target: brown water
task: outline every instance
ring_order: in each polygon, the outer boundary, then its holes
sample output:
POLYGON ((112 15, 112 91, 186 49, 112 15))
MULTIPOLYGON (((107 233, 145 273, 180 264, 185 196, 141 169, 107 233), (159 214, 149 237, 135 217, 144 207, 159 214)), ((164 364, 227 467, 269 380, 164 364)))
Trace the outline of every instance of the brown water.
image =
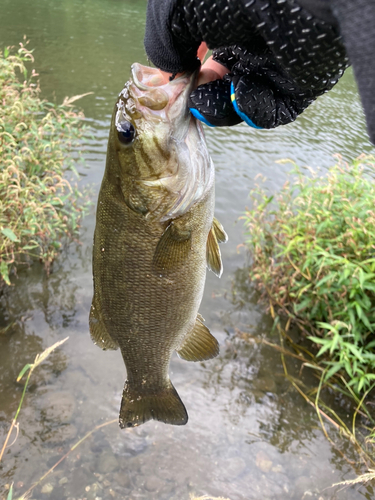
MULTIPOLYGON (((243 228, 238 219, 248 202, 248 194, 258 173, 267 175, 270 189, 278 189, 284 182, 289 166, 276 164, 277 159, 288 157, 303 165, 318 166, 324 169, 333 163, 332 155, 338 152, 348 159, 370 150, 352 74, 349 70, 336 89, 321 98, 295 123, 274 131, 255 131, 243 125, 227 130, 207 130, 208 143, 217 170, 216 213, 229 235, 229 242, 222 247, 224 274, 220 281, 209 272, 201 312, 221 345, 221 356, 206 363, 187 363, 173 356, 171 367, 174 383, 189 412, 189 423, 181 428, 150 422, 136 429, 120 430, 116 423, 101 428, 74 450, 32 494, 33 499, 106 499, 188 500, 190 493, 227 497, 231 500, 370 499, 373 495, 372 487, 330 488, 333 483, 354 477, 355 471, 343 458, 340 451, 355 459, 347 442, 331 429, 335 448, 325 439, 314 410, 304 402, 285 379, 279 354, 268 347, 245 341, 236 334, 237 329, 270 339, 271 321, 254 299, 247 279, 245 250, 239 246, 244 240, 243 228)), ((23 386, 15 381, 20 369, 46 347, 69 335, 69 340, 34 372, 19 419, 20 431, 17 441, 6 453, 0 468, 0 498, 7 498, 6 485, 15 481, 16 497, 34 483, 67 452, 71 446, 96 426, 117 418, 126 371, 119 352, 103 352, 92 344, 88 331, 88 315, 92 294, 91 255, 95 206, 83 222, 80 245, 73 245, 54 265, 52 274, 47 278, 39 264, 21 272, 10 290, 0 298, 0 327, 16 322, 0 339, 0 445, 4 438, 19 401, 23 386)), ((110 115, 118 93, 127 79, 132 61, 147 63, 142 42, 146 5, 145 0, 54 0, 2 0, 0 12, 0 46, 17 44, 26 33, 34 52, 44 97, 60 102, 64 96, 95 92, 81 101, 90 133, 83 145, 87 162, 82 172, 83 182, 93 184, 95 200, 103 172, 110 115)), ((344 418, 345 406, 339 400, 331 402, 344 418)), ((306 371, 304 381, 308 385, 314 382, 306 371)), ((290 363, 290 370, 299 368, 290 363)))

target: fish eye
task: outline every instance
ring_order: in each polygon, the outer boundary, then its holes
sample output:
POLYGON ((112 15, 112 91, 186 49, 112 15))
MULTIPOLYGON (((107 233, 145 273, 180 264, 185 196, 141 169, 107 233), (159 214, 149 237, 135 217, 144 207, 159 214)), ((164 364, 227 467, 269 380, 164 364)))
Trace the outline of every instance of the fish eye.
POLYGON ((128 121, 124 121, 117 124, 118 138, 121 143, 127 145, 133 142, 135 135, 135 129, 133 125, 128 121))

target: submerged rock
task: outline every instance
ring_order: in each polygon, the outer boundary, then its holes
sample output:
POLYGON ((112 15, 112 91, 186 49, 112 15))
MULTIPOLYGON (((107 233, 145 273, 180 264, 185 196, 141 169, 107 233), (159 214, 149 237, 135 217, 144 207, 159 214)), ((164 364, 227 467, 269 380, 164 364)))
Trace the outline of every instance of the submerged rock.
POLYGON ((245 460, 239 457, 232 457, 234 458, 226 459, 223 463, 222 465, 224 470, 223 474, 228 480, 232 480, 237 477, 241 475, 245 470, 247 466, 245 460))
POLYGON ((263 472, 268 472, 271 470, 273 463, 269 456, 263 451, 262 450, 257 453, 255 462, 257 467, 263 472))
POLYGON ((56 423, 70 423, 74 412, 76 407, 76 403, 75 399, 71 393, 67 391, 58 391, 56 392, 51 392, 44 396, 42 400, 42 406, 41 410, 42 414, 46 420, 54 421, 52 422, 56 423))
POLYGON ((268 376, 257 377, 253 382, 253 388, 258 391, 265 392, 276 392, 276 384, 274 378, 268 376))
POLYGON ((43 440, 52 444, 59 444, 64 442, 69 441, 75 438, 77 434, 77 429, 74 425, 70 424, 62 425, 53 428, 43 434, 43 440))
POLYGON ((110 473, 108 472, 113 472, 119 469, 119 464, 117 459, 113 453, 112 451, 107 449, 102 453, 101 454, 98 461, 98 471, 103 474, 110 473))
POLYGON ((117 484, 123 488, 129 488, 131 485, 131 480, 129 476, 125 473, 123 472, 119 472, 114 475, 114 484, 117 484))
POLYGON ((41 493, 45 494, 49 494, 53 491, 54 487, 51 483, 47 483, 42 487, 41 492, 41 493))
POLYGON ((156 476, 152 476, 148 478, 147 478, 145 482, 145 489, 150 492, 159 492, 163 489, 164 485, 164 481, 159 478, 156 476))

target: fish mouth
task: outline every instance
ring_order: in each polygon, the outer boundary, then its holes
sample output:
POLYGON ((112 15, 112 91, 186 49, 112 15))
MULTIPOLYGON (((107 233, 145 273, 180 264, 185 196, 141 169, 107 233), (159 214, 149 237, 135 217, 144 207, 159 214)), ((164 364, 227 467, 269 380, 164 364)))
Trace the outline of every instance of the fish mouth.
POLYGON ((165 108, 170 110, 173 107, 177 113, 184 113, 188 112, 187 106, 188 98, 195 86, 197 79, 198 71, 191 73, 186 72, 173 80, 166 82, 160 70, 155 68, 144 66, 138 63, 134 63, 131 68, 133 93, 137 99, 139 104, 156 112, 165 108))
POLYGON ((144 66, 138 63, 134 63, 131 67, 132 77, 134 83, 137 88, 144 91, 150 90, 151 88, 160 87, 167 85, 175 86, 181 83, 187 84, 191 80, 195 73, 184 73, 178 77, 166 83, 160 69, 144 66))

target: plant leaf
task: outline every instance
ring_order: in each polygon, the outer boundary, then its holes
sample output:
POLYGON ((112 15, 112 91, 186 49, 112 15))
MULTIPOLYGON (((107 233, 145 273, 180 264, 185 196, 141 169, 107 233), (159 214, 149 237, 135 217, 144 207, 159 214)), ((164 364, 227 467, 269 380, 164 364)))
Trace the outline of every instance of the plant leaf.
POLYGON ((9 228, 3 228, 5 229, 1 229, 2 234, 8 238, 12 241, 15 242, 19 242, 19 240, 12 230, 9 228))
POLYGON ((342 364, 335 364, 328 370, 325 376, 324 381, 326 381, 330 378, 341 369, 344 368, 340 365, 342 364))
POLYGON ((31 368, 33 366, 30 364, 26 364, 23 368, 19 374, 17 378, 17 382, 19 382, 22 378, 24 374, 25 374, 27 370, 31 368))
POLYGON ((12 500, 13 496, 13 482, 10 487, 9 492, 7 498, 7 500, 12 500))
POLYGON ((8 270, 8 266, 6 262, 5 261, 1 261, 0 268, 0 273, 6 284, 8 285, 12 284, 10 282, 8 270))

